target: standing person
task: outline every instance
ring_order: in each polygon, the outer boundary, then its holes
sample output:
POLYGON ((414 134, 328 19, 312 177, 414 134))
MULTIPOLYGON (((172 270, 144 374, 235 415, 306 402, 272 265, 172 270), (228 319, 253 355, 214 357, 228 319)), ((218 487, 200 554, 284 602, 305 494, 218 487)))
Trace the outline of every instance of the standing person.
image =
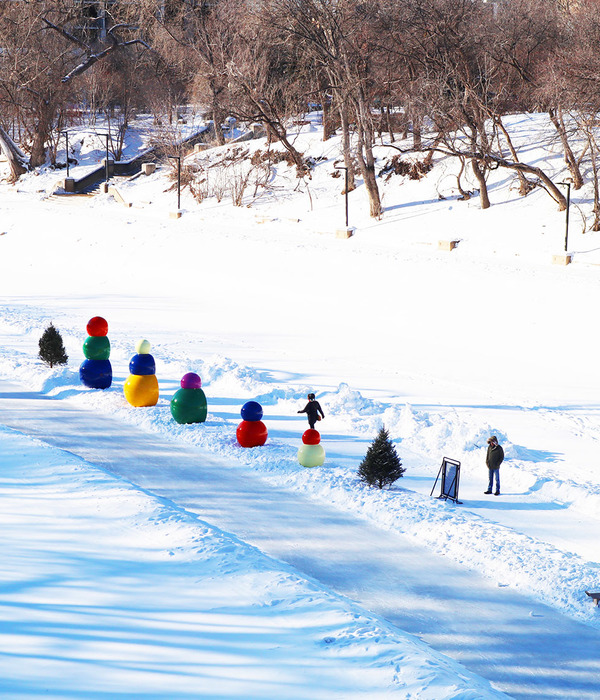
POLYGON ((495 479, 496 489, 493 495, 500 496, 500 483, 499 472, 500 466, 504 459, 504 453, 503 449, 498 443, 496 436, 492 436, 487 440, 488 446, 486 460, 486 464, 488 468, 489 474, 488 490, 483 493, 491 495, 494 481, 495 479))
POLYGON ((319 403, 316 399, 314 393, 308 393, 308 402, 303 410, 298 411, 298 413, 306 413, 307 415, 309 425, 311 429, 314 429, 315 423, 325 417, 324 413, 319 403))

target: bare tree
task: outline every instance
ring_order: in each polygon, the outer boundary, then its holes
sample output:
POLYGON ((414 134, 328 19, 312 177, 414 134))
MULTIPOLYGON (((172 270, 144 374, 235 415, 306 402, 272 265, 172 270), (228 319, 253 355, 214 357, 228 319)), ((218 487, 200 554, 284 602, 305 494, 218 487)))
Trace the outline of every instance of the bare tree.
POLYGON ((208 109, 215 126, 215 139, 220 146, 226 141, 220 126, 228 115, 227 107, 228 103, 227 95, 228 89, 227 66, 231 58, 231 50, 236 28, 231 12, 233 8, 228 0, 215 0, 211 2, 192 2, 188 0, 171 4, 162 12, 152 12, 156 4, 149 0, 143 0, 145 11, 142 21, 154 49, 161 54, 164 62, 169 64, 182 85, 186 86, 188 96, 208 109))
POLYGON ((549 93, 562 108, 555 111, 554 119, 558 130, 566 141, 568 131, 582 138, 584 146, 582 155, 576 160, 571 149, 565 148, 565 160, 572 176, 574 186, 579 186, 584 182, 579 166, 586 155, 594 193, 592 230, 600 230, 600 204, 599 163, 600 124, 598 118, 600 107, 600 2, 593 0, 587 4, 573 8, 564 25, 564 39, 552 64, 546 67, 545 96, 549 93), (569 129, 566 125, 564 107, 568 107, 569 129))
POLYGON ((129 32, 129 24, 112 24, 102 37, 96 24, 86 25, 82 7, 68 0, 40 0, 36 2, 17 2, 0 5, 0 45, 2 49, 0 56, 0 117, 11 109, 17 116, 22 129, 21 142, 29 153, 26 157, 7 132, 5 123, 0 134, 0 145, 7 156, 13 179, 17 178, 30 167, 35 167, 45 162, 49 140, 57 143, 52 131, 60 131, 66 106, 76 98, 76 88, 72 84, 72 79, 87 71, 99 61, 117 53, 134 44, 146 46, 139 37, 121 38, 120 31, 129 32))
MULTIPOLYGON (((523 176, 527 173, 534 175, 563 209, 567 206, 564 196, 547 175, 537 166, 519 162, 517 152, 501 119, 503 114, 523 106, 523 84, 529 82, 532 91, 532 65, 542 52, 548 33, 543 21, 534 24, 535 14, 541 6, 538 0, 515 0, 505 5, 496 15, 486 5, 468 0, 414 0, 399 7, 392 2, 383 7, 382 17, 398 63, 409 64, 417 79, 420 99, 435 127, 433 142, 422 146, 422 150, 429 148, 467 160, 478 183, 481 205, 484 209, 490 206, 486 182, 488 170, 499 167, 508 168, 523 176), (511 159, 503 155, 500 133, 511 151, 511 159), (521 21, 515 22, 515 13, 521 13, 521 21)), ((525 194, 531 187, 522 181, 522 190, 525 194)), ((545 22, 548 14, 541 13, 545 22)))
POLYGON ((6 156, 11 174, 9 180, 14 182, 29 169, 29 161, 27 157, 21 150, 7 132, 0 126, 0 149, 6 156))
POLYGON ((372 29, 377 6, 376 0, 368 5, 357 0, 338 2, 334 0, 306 0, 300 3, 293 0, 272 0, 268 3, 270 24, 299 45, 303 61, 313 65, 313 70, 327 77, 334 101, 339 111, 342 131, 344 159, 350 177, 349 188, 353 188, 355 158, 362 175, 368 195, 371 216, 380 217, 382 210, 375 170, 375 158, 373 150, 375 137, 374 113, 372 107, 377 90, 374 71, 377 55, 372 49, 374 45, 372 29), (356 133, 356 149, 351 148, 350 127, 352 123, 356 133))
POLYGON ((14 138, 12 145, 6 134, 7 123, 4 124, 4 135, 1 139, 3 150, 8 158, 13 177, 18 177, 25 169, 43 164, 46 159, 46 146, 58 112, 72 96, 69 88, 62 86, 60 80, 71 58, 61 41, 54 34, 47 31, 43 18, 46 14, 58 15, 66 11, 61 3, 40 1, 36 3, 12 3, 3 7, 0 16, 0 45, 2 49, 0 56, 0 115, 14 112, 21 130, 21 142, 29 154, 28 158, 15 149, 14 138))
POLYGON ((228 97, 228 111, 240 120, 265 124, 269 140, 280 141, 295 163, 299 178, 311 174, 302 154, 297 149, 288 134, 287 124, 290 118, 303 112, 306 106, 305 89, 300 83, 297 67, 298 55, 295 46, 287 42, 285 34, 268 25, 268 16, 265 7, 261 6, 244 14, 243 18, 235 17, 237 29, 230 59, 227 65, 228 97))
POLYGON ((80 53, 77 64, 62 78, 61 82, 66 83, 90 69, 95 64, 115 52, 132 45, 139 44, 146 48, 150 48, 141 38, 121 39, 119 35, 120 30, 126 30, 132 28, 128 23, 118 23, 110 27, 106 33, 107 46, 97 47, 96 42, 92 43, 84 40, 68 30, 63 26, 57 26, 46 17, 42 17, 43 23, 50 29, 56 30, 62 37, 76 46, 80 49, 80 53))

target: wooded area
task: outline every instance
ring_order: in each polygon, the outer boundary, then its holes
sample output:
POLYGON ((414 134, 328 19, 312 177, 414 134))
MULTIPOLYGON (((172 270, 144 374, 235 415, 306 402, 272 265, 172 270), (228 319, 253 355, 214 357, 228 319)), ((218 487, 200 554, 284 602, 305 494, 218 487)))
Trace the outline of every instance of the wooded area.
MULTIPOLYGON (((600 106, 600 1, 572 2, 561 0, 271 0, 37 0, 0 3, 0 145, 10 164, 12 179, 47 162, 55 163, 59 135, 68 125, 100 113, 109 115, 122 139, 134 114, 151 112, 158 124, 176 118, 178 104, 201 104, 218 126, 230 115, 244 122, 260 122, 289 153, 300 177, 310 177, 310 168, 287 135, 286 124, 316 105, 324 111, 324 139, 337 130, 342 134, 350 189, 357 175, 364 181, 373 218, 382 213, 373 148, 382 142, 398 149, 421 153, 425 170, 435 152, 449 154, 471 169, 477 181, 482 209, 490 205, 486 184, 486 173, 498 167, 516 171, 523 196, 533 187, 542 185, 564 210, 566 197, 545 172, 516 152, 502 117, 515 112, 540 111, 549 113, 575 189, 592 180, 595 189, 593 230, 600 230, 600 201, 597 116, 600 106)), ((222 143, 223 132, 217 127, 214 137, 222 143)))

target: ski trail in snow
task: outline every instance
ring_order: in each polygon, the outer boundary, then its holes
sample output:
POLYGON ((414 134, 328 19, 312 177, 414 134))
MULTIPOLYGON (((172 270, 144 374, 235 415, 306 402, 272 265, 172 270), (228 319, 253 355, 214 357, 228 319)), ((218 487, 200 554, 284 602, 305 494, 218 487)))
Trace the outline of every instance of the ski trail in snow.
POLYGON ((275 556, 421 639, 494 683, 496 687, 518 698, 571 698, 575 700, 597 699, 600 687, 600 631, 565 617, 550 608, 416 546, 400 534, 384 531, 352 515, 308 500, 304 496, 271 486, 251 471, 195 447, 183 446, 109 417, 85 411, 64 400, 58 400, 2 382, 0 386, 0 422, 75 454, 188 511, 275 556))

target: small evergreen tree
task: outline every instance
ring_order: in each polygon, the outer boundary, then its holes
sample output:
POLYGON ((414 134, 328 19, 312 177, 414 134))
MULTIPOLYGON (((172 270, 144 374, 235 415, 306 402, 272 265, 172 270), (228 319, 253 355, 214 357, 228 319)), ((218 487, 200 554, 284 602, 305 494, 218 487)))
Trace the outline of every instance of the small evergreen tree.
POLYGON ((67 364, 68 358, 63 343, 62 337, 57 329, 51 323, 46 329, 39 341, 39 357, 52 368, 55 364, 58 365, 67 364))
POLYGON ((390 485, 403 475, 405 471, 396 452, 396 448, 390 440, 388 432, 383 426, 369 448, 359 467, 358 472, 359 479, 371 486, 377 485, 381 490, 384 485, 390 485))

